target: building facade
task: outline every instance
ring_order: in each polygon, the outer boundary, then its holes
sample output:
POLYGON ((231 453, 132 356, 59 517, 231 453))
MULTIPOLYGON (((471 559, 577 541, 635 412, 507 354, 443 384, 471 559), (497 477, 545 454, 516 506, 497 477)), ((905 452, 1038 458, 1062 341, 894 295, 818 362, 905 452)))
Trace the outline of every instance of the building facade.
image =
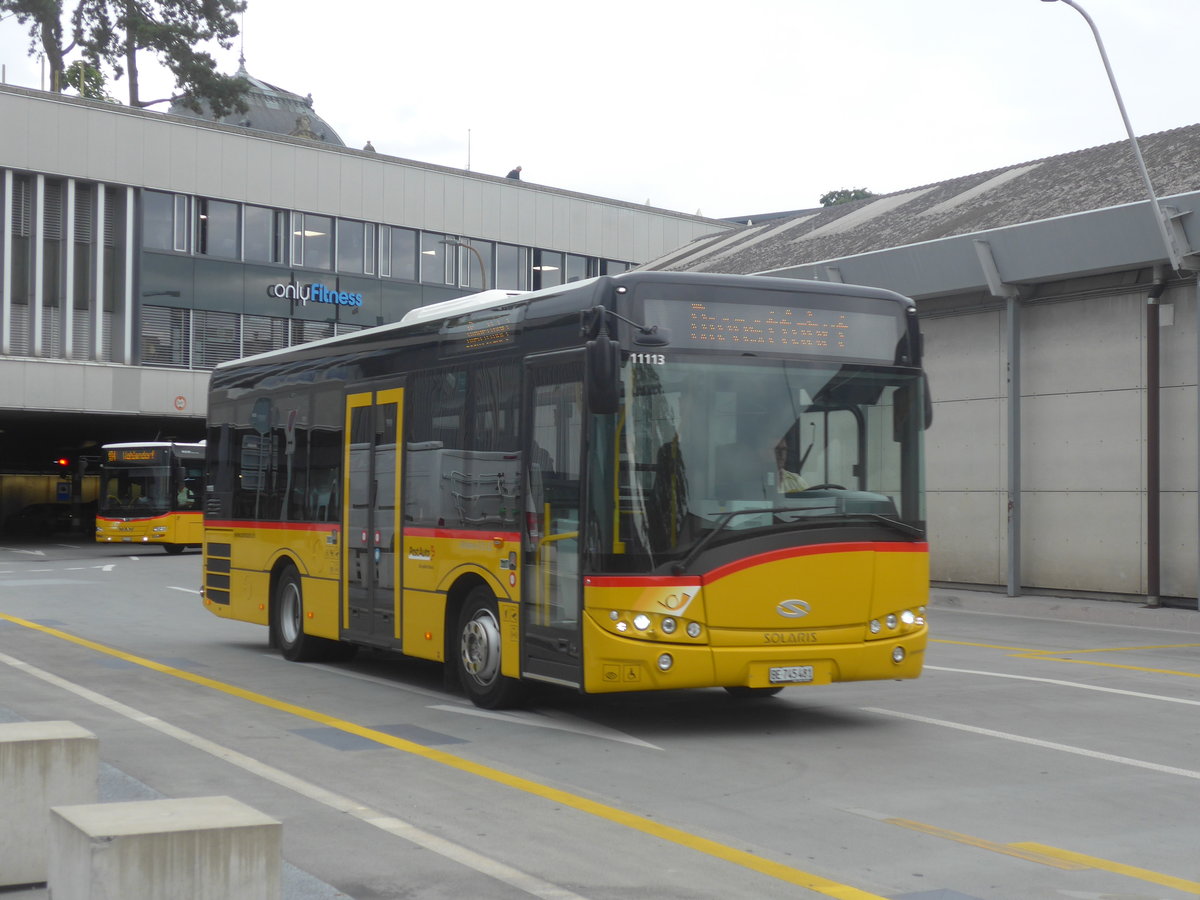
MULTIPOLYGON (((208 371, 220 361, 397 320, 414 307, 490 288, 532 289, 623 270, 730 225, 724 222, 343 147, 327 134, 302 137, 319 117, 304 113, 292 134, 224 124, 0 85, 0 376, 0 474, 34 471, 61 452, 80 454, 106 440, 197 438, 202 432, 208 371)), ((0 513, 27 499, 0 495, 0 513)))

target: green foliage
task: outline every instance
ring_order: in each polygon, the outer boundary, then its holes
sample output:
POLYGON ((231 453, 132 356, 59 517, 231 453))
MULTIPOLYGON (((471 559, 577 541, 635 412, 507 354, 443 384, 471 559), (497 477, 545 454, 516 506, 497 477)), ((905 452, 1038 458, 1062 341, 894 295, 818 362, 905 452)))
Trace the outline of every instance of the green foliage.
POLYGON ((199 47, 210 41, 228 50, 239 31, 235 16, 246 9, 246 0, 76 0, 70 15, 72 43, 64 47, 63 0, 0 0, 0 16, 11 15, 30 31, 29 55, 45 55, 52 90, 78 89, 80 72, 84 73, 84 96, 108 100, 101 73, 106 65, 118 78, 128 78, 130 105, 139 108, 167 102, 171 97, 143 101, 139 96, 138 73, 139 51, 152 54, 173 73, 182 104, 200 113, 206 106, 217 118, 247 109, 243 99, 249 84, 242 78, 217 73, 214 58, 199 47), (69 67, 75 77, 68 75, 65 57, 77 47, 82 55, 81 68, 69 67))
POLYGON ((28 54, 32 56, 43 54, 48 66, 52 89, 57 91, 62 83, 65 55, 72 47, 63 48, 62 9, 62 0, 0 0, 0 19, 10 14, 22 25, 27 26, 30 38, 28 54))
POLYGON ((840 189, 831 191, 823 195, 819 201, 823 207, 828 207, 856 200, 869 198, 876 196, 872 192, 864 188, 857 188, 853 189, 840 189))
POLYGON ((227 50, 239 31, 235 16, 246 8, 245 0, 80 0, 72 18, 75 38, 87 60, 98 68, 103 64, 110 66, 118 79, 128 76, 131 106, 144 107, 166 102, 170 97, 143 101, 139 95, 137 78, 138 52, 143 51, 156 55, 173 74, 184 105, 199 112, 207 105, 217 118, 247 108, 242 98, 249 85, 243 78, 218 74, 213 56, 198 47, 211 40, 227 50))
POLYGON ((106 91, 106 78, 100 70, 82 60, 76 60, 66 67, 63 77, 63 82, 56 87, 60 92, 68 89, 76 91, 80 96, 88 99, 112 102, 117 102, 106 91))

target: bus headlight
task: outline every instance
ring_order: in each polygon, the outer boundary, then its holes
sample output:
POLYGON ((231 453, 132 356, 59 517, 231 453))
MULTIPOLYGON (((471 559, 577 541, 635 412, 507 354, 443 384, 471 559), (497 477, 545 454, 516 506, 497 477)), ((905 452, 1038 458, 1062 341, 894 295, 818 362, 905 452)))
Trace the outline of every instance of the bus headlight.
POLYGON ((634 616, 633 623, 635 628, 640 631, 644 631, 648 629, 651 623, 650 617, 642 613, 634 616))
POLYGON ((889 614, 886 618, 886 623, 889 630, 893 630, 897 627, 898 621, 898 617, 894 614, 889 614))
POLYGON ((688 625, 686 630, 689 637, 694 638, 700 637, 702 628, 699 622, 690 622, 688 625))
POLYGON ((881 622, 877 619, 872 619, 869 624, 869 629, 872 634, 878 634, 881 629, 881 622))
POLYGON ((678 625, 676 620, 671 617, 665 617, 662 621, 660 626, 664 634, 673 634, 677 629, 678 625))
POLYGON ((916 619, 915 614, 910 610, 904 610, 900 616, 900 620, 906 625, 911 625, 915 623, 916 619))

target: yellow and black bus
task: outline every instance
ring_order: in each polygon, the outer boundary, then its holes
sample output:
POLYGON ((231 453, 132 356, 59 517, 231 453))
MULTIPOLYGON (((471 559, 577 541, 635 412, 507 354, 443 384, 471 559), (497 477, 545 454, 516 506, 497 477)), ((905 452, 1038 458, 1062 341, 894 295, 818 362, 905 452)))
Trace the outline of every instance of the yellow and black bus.
POLYGON ((396 323, 222 364, 212 373, 209 404, 203 603, 218 616, 268 625, 272 642, 292 661, 339 657, 363 645, 445 663, 475 704, 493 708, 516 703, 529 682, 545 682, 589 693, 715 687, 743 697, 775 693, 784 686, 919 676, 927 637, 928 552, 924 520, 922 442, 931 409, 921 366, 921 339, 913 301, 886 290, 768 277, 631 272, 524 294, 490 292, 417 309, 396 323))
POLYGON ((103 543, 118 542, 161 546, 168 554, 179 554, 187 547, 201 547, 203 535, 201 494, 204 482, 205 448, 204 443, 143 442, 103 444, 100 455, 101 477, 96 519, 96 540, 103 543))

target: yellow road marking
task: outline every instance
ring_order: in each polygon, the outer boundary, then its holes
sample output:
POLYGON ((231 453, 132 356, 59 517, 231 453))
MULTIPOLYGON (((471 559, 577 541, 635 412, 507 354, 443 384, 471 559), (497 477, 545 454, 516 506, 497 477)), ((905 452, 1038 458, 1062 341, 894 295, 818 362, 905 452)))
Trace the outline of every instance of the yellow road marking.
POLYGON ((1023 849, 1017 845, 1005 845, 911 820, 896 818, 889 818, 882 820, 891 824, 976 847, 1065 870, 1081 870, 1089 866, 1059 859, 1047 854, 1028 849, 1023 849))
POLYGON ((1161 669, 1088 660, 1079 660, 1035 652, 1016 656, 1016 658, 1033 658, 1080 665, 1119 669, 1150 674, 1168 675, 1192 678, 1200 678, 1200 672, 1190 672, 1178 670, 1161 669))
POLYGON ((1200 882, 1169 876, 1149 870, 1110 861, 1033 842, 1022 842, 1010 846, 1028 849, 1034 852, 1077 863, 1081 866, 1107 871, 1200 896, 1200 882))
POLYGON ((642 816, 519 776, 306 708, 141 657, 56 629, 0 612, 1 619, 136 665, 263 706, 368 739, 418 757, 533 795, 774 878, 827 896, 849 900, 887 900, 880 896, 791 867, 652 820, 642 816))
POLYGON ((1136 646, 1112 648, 1086 648, 1075 650, 1044 650, 982 643, 930 638, 930 642, 951 645, 1011 651, 1015 658, 1033 659, 1122 669, 1150 674, 1157 674, 1196 678, 1200 678, 1200 672, 1191 672, 1067 658, 1067 654, 1088 654, 1170 649, 1186 649, 1200 647, 1199 643, 1136 646))
POLYGON ((883 818, 884 822, 983 849, 1066 870, 1080 870, 1097 869, 1200 896, 1200 883, 1177 877, 1035 842, 1017 842, 1002 844, 945 829, 916 821, 898 818, 883 818))

